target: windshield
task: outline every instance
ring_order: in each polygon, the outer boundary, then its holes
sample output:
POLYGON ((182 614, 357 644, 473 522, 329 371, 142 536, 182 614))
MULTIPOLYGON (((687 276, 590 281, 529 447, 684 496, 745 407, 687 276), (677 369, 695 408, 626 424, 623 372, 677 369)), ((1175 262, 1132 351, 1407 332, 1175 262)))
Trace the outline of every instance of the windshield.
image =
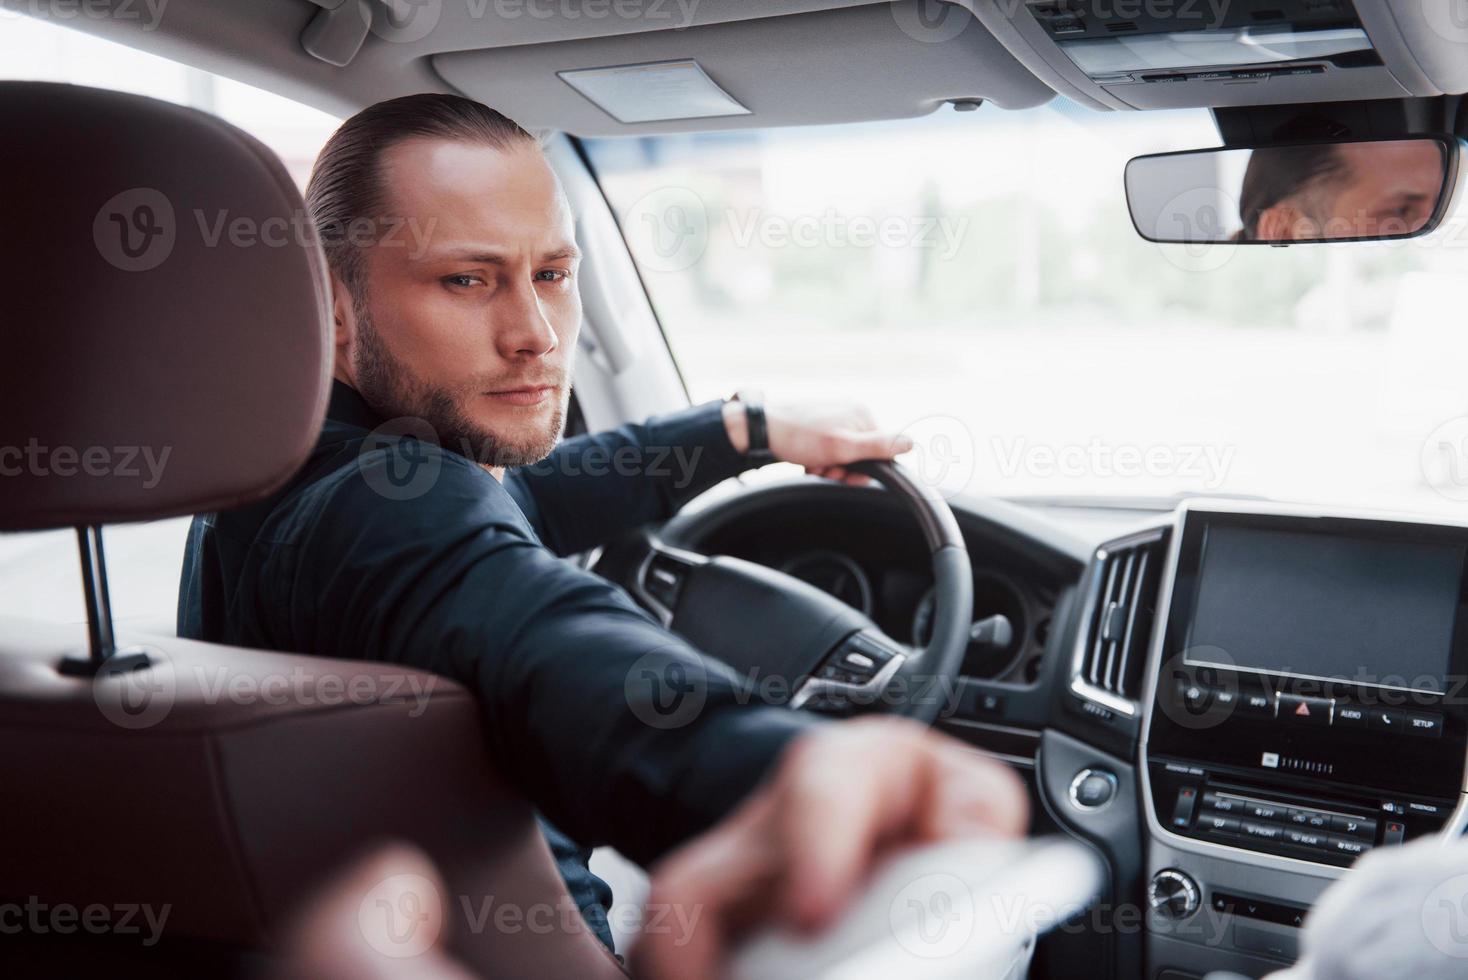
POLYGON ((831 127, 588 141, 587 150, 622 226, 695 401, 725 396, 741 387, 760 387, 768 398, 855 398, 869 405, 880 423, 914 432, 917 463, 949 489, 1006 496, 1151 496, 1187 493, 1256 495, 1323 503, 1442 510, 1468 499, 1468 336, 1459 298, 1468 279, 1468 238, 1455 215, 1421 241, 1289 248, 1166 246, 1143 242, 1128 219, 1121 174, 1131 155, 1219 144, 1208 112, 1098 113, 1058 101, 1033 111, 940 112, 918 120, 831 127))

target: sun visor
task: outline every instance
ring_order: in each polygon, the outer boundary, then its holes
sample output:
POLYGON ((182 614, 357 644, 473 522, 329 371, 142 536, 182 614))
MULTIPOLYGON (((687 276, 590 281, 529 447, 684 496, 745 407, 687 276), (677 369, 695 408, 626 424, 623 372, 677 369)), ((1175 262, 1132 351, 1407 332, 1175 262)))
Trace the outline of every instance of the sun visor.
POLYGON ((433 70, 448 84, 495 107, 531 129, 556 129, 583 137, 841 123, 923 116, 952 101, 989 102, 1003 108, 1026 108, 1044 103, 1055 94, 1029 72, 962 6, 941 5, 935 17, 926 17, 928 0, 905 0, 692 26, 684 29, 440 53, 432 57, 433 70))

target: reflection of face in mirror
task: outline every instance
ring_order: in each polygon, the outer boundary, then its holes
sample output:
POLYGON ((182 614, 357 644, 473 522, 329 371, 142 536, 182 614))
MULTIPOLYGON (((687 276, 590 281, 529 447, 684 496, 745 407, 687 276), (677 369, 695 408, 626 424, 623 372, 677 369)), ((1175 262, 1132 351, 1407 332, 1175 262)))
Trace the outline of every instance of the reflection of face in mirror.
POLYGON ((1422 228, 1432 215, 1442 189, 1444 173, 1443 152, 1433 140, 1390 141, 1264 148, 1253 151, 1244 178, 1240 198, 1240 216, 1244 225, 1235 240, 1276 241, 1369 238, 1409 234, 1422 228))

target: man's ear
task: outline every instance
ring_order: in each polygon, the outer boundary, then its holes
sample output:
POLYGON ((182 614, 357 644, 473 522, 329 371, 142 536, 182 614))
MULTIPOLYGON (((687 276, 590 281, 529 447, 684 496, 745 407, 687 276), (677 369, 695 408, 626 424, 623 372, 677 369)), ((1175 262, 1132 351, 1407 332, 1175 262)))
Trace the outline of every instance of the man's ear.
POLYGON ((331 278, 333 299, 332 308, 333 323, 334 369, 333 374, 335 378, 349 384, 355 384, 353 368, 354 360, 353 353, 357 336, 357 325, 351 291, 339 276, 333 273, 331 278))
POLYGON ((1305 213, 1295 206, 1281 203, 1264 210, 1260 213, 1256 226, 1255 239, 1262 241, 1291 241, 1319 237, 1319 228, 1305 213))

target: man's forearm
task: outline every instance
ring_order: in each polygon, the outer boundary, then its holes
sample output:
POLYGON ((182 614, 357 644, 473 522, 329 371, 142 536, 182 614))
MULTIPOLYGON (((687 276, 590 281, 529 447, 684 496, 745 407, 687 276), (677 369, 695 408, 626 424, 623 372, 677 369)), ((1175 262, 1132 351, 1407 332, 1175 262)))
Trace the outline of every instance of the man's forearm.
POLYGON ((504 483, 530 517, 545 544, 558 554, 572 554, 594 546, 632 528, 671 517, 683 503, 712 486, 741 472, 750 465, 732 439, 725 405, 707 404, 599 433, 565 440, 545 461, 510 471, 504 483))

